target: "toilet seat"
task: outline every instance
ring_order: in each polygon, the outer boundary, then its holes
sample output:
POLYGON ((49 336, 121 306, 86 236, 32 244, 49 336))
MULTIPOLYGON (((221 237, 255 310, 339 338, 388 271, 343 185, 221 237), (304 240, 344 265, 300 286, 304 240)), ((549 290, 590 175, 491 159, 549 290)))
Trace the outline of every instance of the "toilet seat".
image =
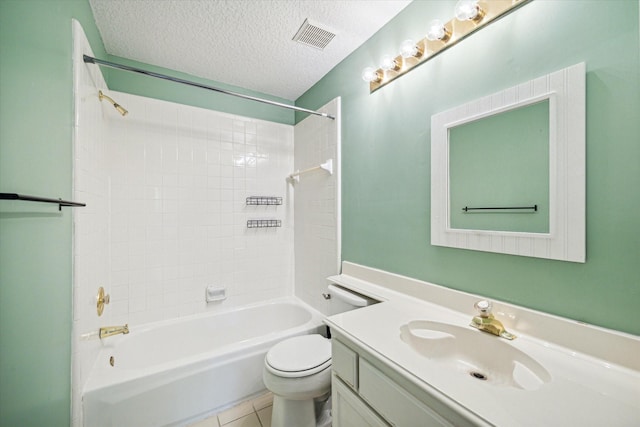
POLYGON ((278 376, 287 378, 300 377, 304 377, 318 373, 331 366, 331 344, 329 340, 318 334, 314 334, 295 337, 287 339, 273 346, 268 352, 265 359, 265 365, 268 371, 278 376))

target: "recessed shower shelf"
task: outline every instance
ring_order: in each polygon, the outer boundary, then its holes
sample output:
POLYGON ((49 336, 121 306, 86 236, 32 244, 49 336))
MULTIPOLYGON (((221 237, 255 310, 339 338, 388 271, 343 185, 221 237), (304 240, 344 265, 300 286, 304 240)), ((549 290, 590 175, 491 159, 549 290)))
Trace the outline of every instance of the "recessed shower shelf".
POLYGON ((251 196, 246 198, 246 205, 282 205, 283 201, 282 197, 262 196, 251 196))
POLYGON ((266 228, 281 227, 281 220, 270 219, 266 220, 265 219, 262 219, 258 220, 248 220, 247 223, 247 228, 266 228))

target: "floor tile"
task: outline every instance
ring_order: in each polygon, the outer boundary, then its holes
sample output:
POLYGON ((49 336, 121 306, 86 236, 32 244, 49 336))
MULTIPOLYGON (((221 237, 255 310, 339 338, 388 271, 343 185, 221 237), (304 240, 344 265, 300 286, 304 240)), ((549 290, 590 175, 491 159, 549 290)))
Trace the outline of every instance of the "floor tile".
POLYGON ((258 411, 262 409, 272 405, 273 403, 273 395, 271 392, 264 394, 252 400, 252 403, 255 410, 258 411))
POLYGON ((218 414, 218 420, 221 426, 223 426, 233 421, 241 418, 254 412, 254 409, 251 401, 246 401, 228 410, 218 414))
POLYGON ((272 406, 269 406, 257 411, 257 414, 262 425, 262 427, 271 427, 272 410, 272 406))
POLYGON ((206 419, 189 425, 188 427, 220 427, 218 420, 216 416, 212 416, 212 417, 206 419))
POLYGON ((241 418, 231 422, 222 426, 224 427, 262 427, 256 413, 252 411, 252 413, 241 418))

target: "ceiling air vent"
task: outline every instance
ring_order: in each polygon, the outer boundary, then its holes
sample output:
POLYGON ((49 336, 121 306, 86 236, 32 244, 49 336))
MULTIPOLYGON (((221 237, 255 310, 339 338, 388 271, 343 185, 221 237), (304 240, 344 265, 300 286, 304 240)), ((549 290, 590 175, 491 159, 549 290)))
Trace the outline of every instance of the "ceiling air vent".
POLYGON ((293 41, 321 50, 323 50, 332 40, 336 34, 313 23, 306 19, 296 34, 293 38, 293 41))

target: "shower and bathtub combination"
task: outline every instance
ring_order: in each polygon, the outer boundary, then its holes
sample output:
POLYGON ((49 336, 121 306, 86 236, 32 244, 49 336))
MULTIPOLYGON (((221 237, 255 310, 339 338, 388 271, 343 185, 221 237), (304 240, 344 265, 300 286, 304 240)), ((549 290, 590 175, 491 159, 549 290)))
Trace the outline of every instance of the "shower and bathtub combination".
POLYGON ((86 208, 74 214, 74 296, 72 372, 72 425, 77 426, 183 426, 266 390, 262 379, 265 355, 270 348, 287 338, 325 332, 321 319, 329 312, 330 303, 321 296, 326 290, 325 278, 338 272, 340 259, 340 149, 339 145, 340 103, 338 98, 294 126, 223 113, 109 90, 94 57, 80 25, 74 21, 74 86, 75 94, 74 161, 74 196, 87 202, 86 208), (101 327, 126 324, 130 333, 99 339, 95 336, 101 327), (96 313, 96 292, 102 286, 110 297, 102 315, 96 313), (223 288, 226 299, 206 302, 207 287, 223 288), (288 178, 292 173, 309 170, 295 180, 288 178), (315 167, 331 161, 332 171, 315 167), (275 203, 248 203, 252 200, 271 200, 275 203))
MULTIPOLYGON (((327 398, 330 382, 330 341, 324 337, 323 315, 295 298, 283 298, 210 315, 199 315, 141 326, 134 333, 112 338, 104 342, 83 393, 84 424, 91 427, 124 426, 150 426, 181 425, 265 391, 265 382, 274 395, 274 426, 301 425, 300 419, 314 420, 313 398, 321 397, 327 398), (271 369, 271 382, 265 378, 270 359, 281 361, 287 352, 285 346, 311 345, 314 338, 323 342, 327 354, 309 353, 313 360, 323 356, 321 369, 313 372, 297 372, 291 366, 290 361, 285 359, 283 371, 271 369), (300 391, 300 382, 313 374, 326 376, 324 383, 317 386, 318 392, 300 391), (290 399, 282 398, 284 389, 290 399), (280 348, 280 354, 273 353, 280 348)), ((357 307, 348 303, 338 301, 331 313, 357 307)), ((357 306, 369 305, 372 301, 353 295, 362 302, 357 306)), ((294 366, 303 366, 308 361, 295 359, 294 366)), ((290 353, 300 354, 299 349, 290 353)), ((340 294, 333 293, 337 300, 340 294)))
POLYGON ((167 321, 132 329, 132 333, 105 340, 83 392, 84 425, 93 427, 112 426, 153 426, 176 425, 257 394, 265 390, 262 378, 265 354, 275 344, 289 337, 323 332, 322 315, 304 304, 287 298, 210 315, 198 315, 185 319, 167 321))

